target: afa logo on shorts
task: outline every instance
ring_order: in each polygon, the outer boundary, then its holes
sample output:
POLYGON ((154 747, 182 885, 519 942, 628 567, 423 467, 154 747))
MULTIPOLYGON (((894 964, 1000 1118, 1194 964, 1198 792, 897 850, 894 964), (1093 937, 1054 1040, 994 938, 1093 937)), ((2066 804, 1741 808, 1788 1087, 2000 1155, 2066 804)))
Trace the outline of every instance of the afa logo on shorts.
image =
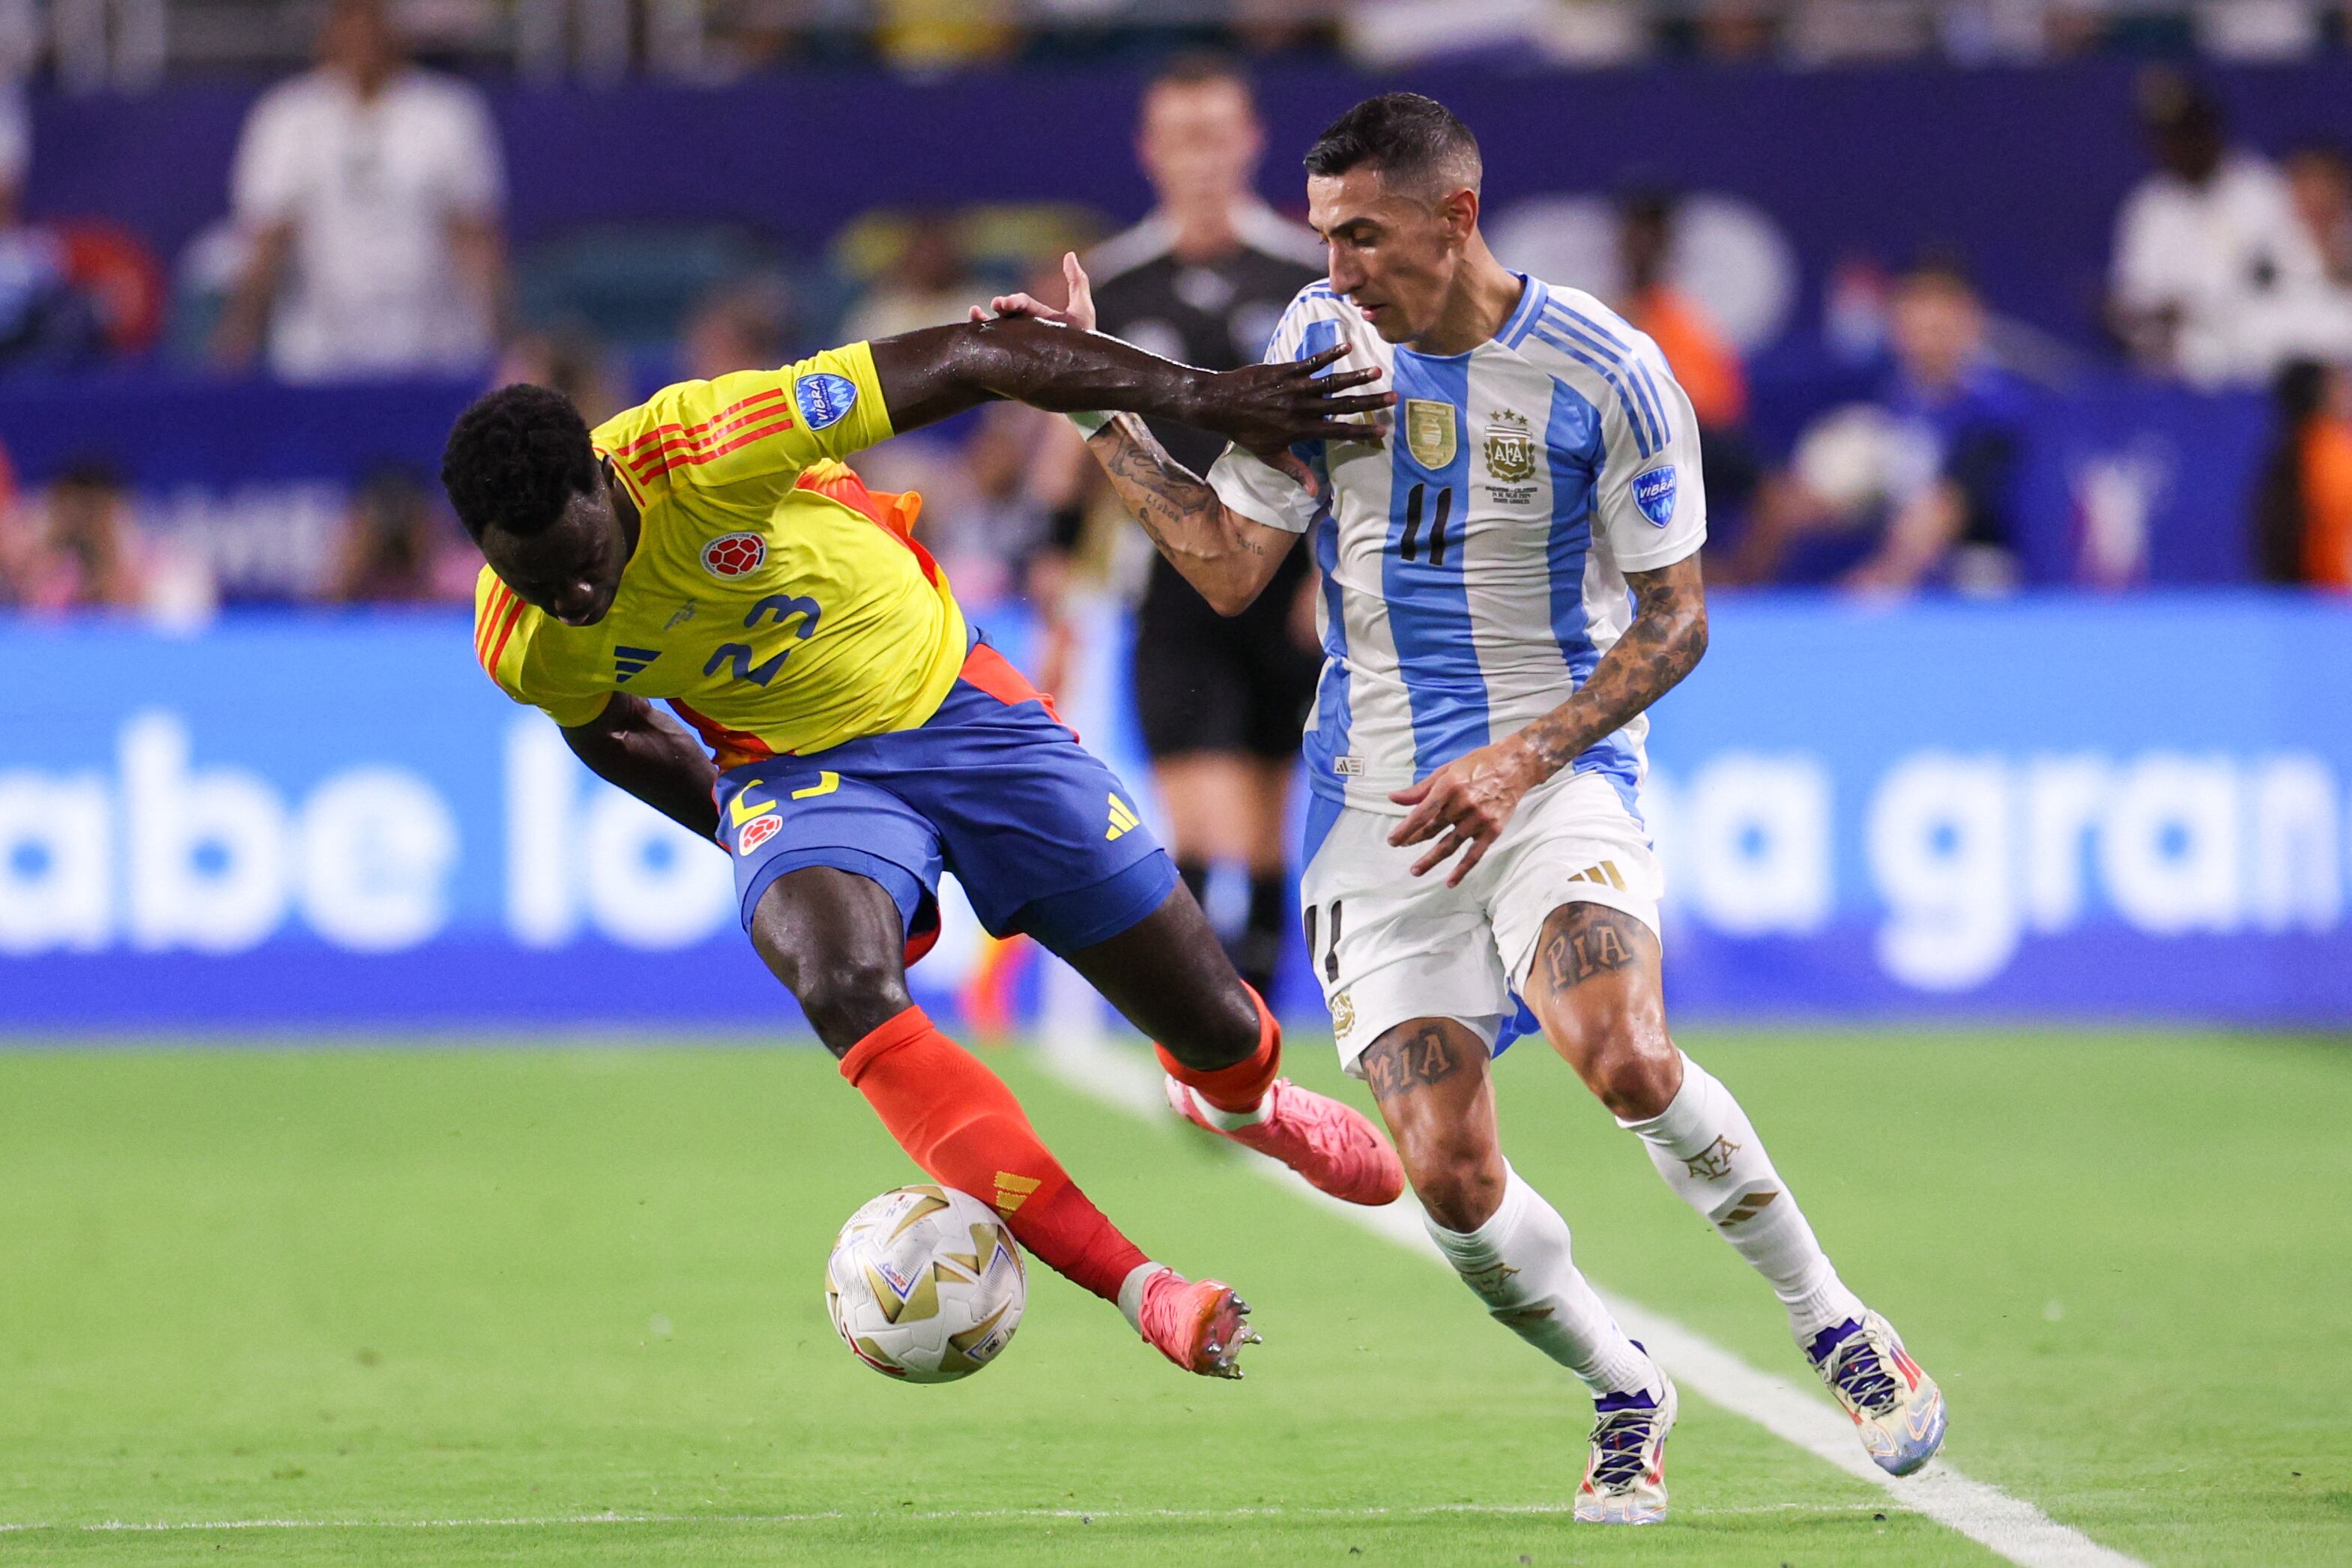
POLYGON ((1642 514, 1654 526, 1664 528, 1671 522, 1675 514, 1678 485, 1677 469, 1669 464, 1637 475, 1632 484, 1633 498, 1642 514))
POLYGON ((754 571, 764 562, 766 549, 764 539, 755 532, 735 532, 714 538, 703 546, 700 557, 703 567, 716 578, 734 579, 754 571))
POLYGON ((737 851, 739 856, 749 856, 781 829, 782 816, 771 810, 766 814, 759 816, 744 826, 739 831, 737 851))
POLYGON ((856 383, 848 378, 831 372, 817 372, 798 378, 795 383, 795 400, 810 429, 822 430, 837 423, 853 409, 858 395, 856 383))

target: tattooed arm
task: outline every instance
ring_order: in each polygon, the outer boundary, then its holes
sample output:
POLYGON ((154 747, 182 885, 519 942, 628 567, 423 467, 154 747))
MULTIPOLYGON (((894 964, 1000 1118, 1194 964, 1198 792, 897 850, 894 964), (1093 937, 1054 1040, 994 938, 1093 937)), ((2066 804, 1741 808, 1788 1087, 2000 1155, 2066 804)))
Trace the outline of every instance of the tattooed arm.
POLYGON ((1462 757, 1391 799, 1412 809, 1389 840, 1400 847, 1443 837, 1412 869, 1423 875, 1467 846, 1448 880, 1457 884, 1502 832, 1521 796, 1646 709, 1688 674, 1706 651, 1707 634, 1704 589, 1698 557, 1694 555, 1655 570, 1628 574, 1636 606, 1632 623, 1574 695, 1514 735, 1462 757))
POLYGON ((1631 574, 1627 580, 1636 601, 1633 622, 1575 695, 1518 733, 1541 768, 1530 784, 1550 777, 1590 747, 1641 714, 1684 678, 1704 655, 1707 640, 1706 611, 1699 559, 1695 555, 1657 570, 1631 574))
MULTIPOLYGON (((1175 462, 1139 419, 1124 413, 1113 417, 1086 441, 1123 504, 1173 567, 1223 615, 1237 615, 1258 598, 1298 536, 1262 524, 1226 507, 1207 482, 1175 462)), ((1065 256, 1063 268, 1069 302, 1056 309, 1024 293, 996 298, 990 306, 999 318, 1028 318, 1091 334, 1097 319, 1087 276, 1074 254, 1065 256)), ((1327 420, 1383 409, 1394 402, 1393 393, 1363 393, 1343 398, 1328 395, 1341 387, 1361 385, 1380 377, 1378 369, 1368 368, 1315 379, 1314 387, 1327 389, 1316 416, 1327 420)), ((1286 445, 1237 439, 1237 443, 1314 490, 1315 476, 1286 445)), ((1370 439, 1363 426, 1324 423, 1313 434, 1370 439)), ((1339 357, 1337 350, 1298 362, 1318 369, 1339 357)), ((1282 383, 1293 397, 1303 395, 1295 375, 1282 383)), ((971 320, 982 323, 988 314, 975 306, 971 320)), ((1139 402, 1116 405, 1152 413, 1139 402)))
POLYGON ((1086 442, 1121 501, 1161 554, 1221 615, 1237 615, 1258 597, 1300 536, 1263 524, 1228 508, 1207 482, 1175 461, 1137 416, 1119 413, 1086 442))

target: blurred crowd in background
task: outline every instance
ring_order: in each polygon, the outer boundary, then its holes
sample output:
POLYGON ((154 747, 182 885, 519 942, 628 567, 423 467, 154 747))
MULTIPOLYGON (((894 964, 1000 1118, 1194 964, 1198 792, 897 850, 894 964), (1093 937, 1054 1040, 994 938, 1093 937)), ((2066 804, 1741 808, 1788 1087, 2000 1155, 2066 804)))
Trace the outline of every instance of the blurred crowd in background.
MULTIPOLYGON (((541 78, 574 74, 613 79, 635 71, 709 82, 793 62, 877 63, 912 73, 1023 61, 1155 57, 1174 49, 1209 47, 1257 57, 1298 54, 1334 56, 1373 69, 1446 58, 1604 68, 1655 60, 1770 61, 1803 69, 1913 59, 1976 64, 2050 62, 2107 54, 2194 57, 2233 61, 2290 61, 2352 47, 2352 6, 2342 0, 656 0, 637 16, 627 0, 418 0, 403 19, 424 50, 452 60, 507 64, 541 78)), ((184 68, 244 68, 296 53, 320 0, 0 0, 0 47, 48 61, 68 83, 142 86, 184 68), (44 2, 55 12, 54 26, 40 26, 44 2)))
MULTIPOLYGON (((2272 147, 2242 141, 2198 78, 2195 55, 2285 58, 2347 47, 2352 6, 2266 0, 2153 6, 2077 0, 1621 5, 1552 0, 1365 1, 1324 8, 1248 3, 1142 24, 1116 4, 1025 10, 966 0, 695 8, 696 26, 736 68, 847 49, 930 70, 1055 49, 1189 47, 1137 108, 1156 216, 1125 235, 1083 207, 954 203, 856 214, 815 255, 720 231, 665 240, 661 289, 599 293, 611 239, 589 235, 509 253, 507 153, 479 89, 459 73, 417 65, 415 33, 442 47, 479 34, 462 3, 391 11, 375 0, 341 0, 313 17, 316 60, 254 101, 216 223, 169 257, 108 221, 26 220, 19 199, 34 159, 75 153, 34 145, 21 92, 0 92, 0 379, 109 375, 123 367, 308 384, 412 377, 539 382, 567 392, 593 423, 668 381, 782 361, 828 344, 950 322, 1010 286, 1061 297, 1052 263, 1066 246, 1092 252, 1105 281, 1139 256, 1172 256, 1171 288, 1231 325, 1238 360, 1272 327, 1260 303, 1223 305, 1221 246, 1313 258, 1314 237, 1259 202, 1248 57, 1268 50, 1339 51, 1372 63, 1496 50, 1600 66, 1669 52, 1821 65, 1921 54, 2018 61, 2099 49, 2151 55, 2137 96, 2145 172, 2116 199, 2104 311, 2105 364, 2199 389, 2259 389, 2273 401, 2267 454, 2233 518, 2253 578, 2352 592, 2352 118, 2272 147), (1194 94, 1153 140, 1153 101, 1171 91, 1194 94), (1205 202, 1231 219, 1151 226, 1205 202)), ((1751 361, 1709 285, 1742 265, 1668 183, 1644 178, 1615 190, 1599 274, 1552 278, 1595 288, 1662 344, 1702 419, 1716 538, 1709 576, 1727 584, 1816 584, 1859 594, 2002 593, 2017 584, 2011 501, 2026 428, 2081 357, 2006 318, 1956 248, 1847 258, 1823 286, 1814 350, 1841 365, 1856 392, 1786 434, 1759 434, 1751 361)), ((198 622, 226 599, 384 604, 465 600, 475 567, 426 471, 394 464, 351 475, 301 572, 257 592, 124 481, 121 453, 94 443, 87 455, 22 487, 0 469, 0 604, 47 614, 104 607, 198 622)), ((1030 592, 1052 606, 1076 582, 1133 591, 1149 553, 1110 507, 1060 422, 1007 406, 877 450, 861 462, 880 488, 921 488, 934 547, 975 601, 1030 592)), ((28 71, 64 71, 65 8, 0 10, 1 47, 28 71)), ((119 41, 140 12, 118 4, 100 28, 119 41)))

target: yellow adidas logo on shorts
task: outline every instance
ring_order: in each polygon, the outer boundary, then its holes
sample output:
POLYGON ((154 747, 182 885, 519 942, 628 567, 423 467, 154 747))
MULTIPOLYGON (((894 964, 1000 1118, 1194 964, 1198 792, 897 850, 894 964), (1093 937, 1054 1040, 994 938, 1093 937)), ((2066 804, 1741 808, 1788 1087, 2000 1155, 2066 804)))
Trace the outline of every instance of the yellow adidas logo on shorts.
POLYGON ((1139 817, 1115 792, 1108 795, 1109 824, 1106 836, 1107 840, 1115 841, 1127 832, 1140 825, 1139 817))

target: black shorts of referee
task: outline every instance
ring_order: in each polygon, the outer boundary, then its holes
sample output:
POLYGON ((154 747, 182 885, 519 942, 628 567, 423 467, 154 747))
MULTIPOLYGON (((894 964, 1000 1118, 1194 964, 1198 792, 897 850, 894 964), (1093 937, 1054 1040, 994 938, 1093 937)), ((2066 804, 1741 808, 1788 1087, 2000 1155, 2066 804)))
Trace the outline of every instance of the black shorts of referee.
POLYGON ((1155 760, 1193 753, 1238 754, 1273 763, 1296 757, 1321 664, 1318 653, 1301 645, 1292 632, 1293 605, 1308 570, 1305 549, 1294 549, 1260 597, 1237 617, 1221 617, 1164 559, 1156 558, 1138 615, 1132 661, 1132 688, 1146 751, 1155 760))

